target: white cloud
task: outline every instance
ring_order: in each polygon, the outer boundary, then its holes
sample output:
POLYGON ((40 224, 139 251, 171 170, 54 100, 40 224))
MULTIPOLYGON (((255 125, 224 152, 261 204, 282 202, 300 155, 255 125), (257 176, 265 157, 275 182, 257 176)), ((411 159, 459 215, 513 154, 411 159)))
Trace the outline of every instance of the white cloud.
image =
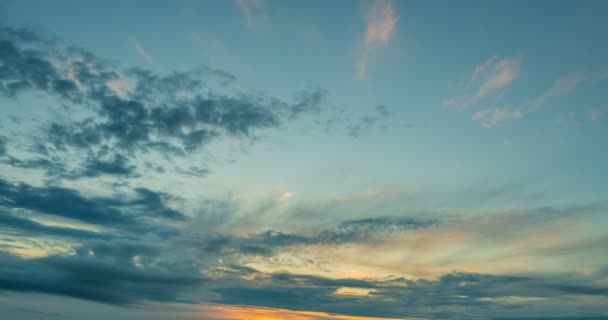
POLYGON ((367 26, 366 36, 363 50, 357 64, 358 75, 360 79, 364 79, 366 74, 367 67, 371 50, 379 44, 385 45, 389 43, 398 21, 393 6, 392 1, 384 0, 374 1, 372 6, 367 9, 364 15, 366 20, 367 26))

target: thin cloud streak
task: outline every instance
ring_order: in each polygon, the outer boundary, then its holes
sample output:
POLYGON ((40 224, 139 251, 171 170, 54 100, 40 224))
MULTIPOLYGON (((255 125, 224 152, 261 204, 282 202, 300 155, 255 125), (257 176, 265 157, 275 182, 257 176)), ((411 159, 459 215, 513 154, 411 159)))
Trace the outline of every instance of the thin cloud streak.
POLYGON ((367 25, 367 29, 364 47, 357 64, 358 76, 361 80, 365 79, 367 66, 369 62, 369 57, 371 52, 378 44, 385 45, 389 43, 398 21, 398 19, 394 11, 392 1, 376 1, 365 14, 367 25))
POLYGON ((144 49, 144 48, 138 41, 138 40, 132 37, 128 37, 131 44, 134 49, 147 63, 152 64, 154 63, 154 59, 148 51, 144 49))
POLYGON ((264 0, 235 0, 235 2, 239 7, 246 21, 248 27, 251 28, 255 25, 256 21, 256 13, 262 8, 264 4, 264 0))
POLYGON ((471 93, 449 98, 443 101, 443 106, 449 108, 458 109, 462 109, 470 106, 492 96, 500 96, 511 83, 518 78, 521 58, 519 56, 501 59, 495 56, 489 59, 482 64, 476 66, 471 76, 466 82, 465 88, 471 93), (472 88, 477 88, 472 92, 470 92, 472 88))
POLYGON ((553 85, 535 98, 528 102, 515 106, 490 108, 478 111, 471 116, 473 120, 481 121, 483 126, 489 128, 495 127, 504 121, 511 120, 517 120, 522 118, 527 114, 541 109, 547 104, 557 97, 563 96, 568 94, 575 90, 586 77, 580 73, 576 73, 560 78, 555 81, 553 85))

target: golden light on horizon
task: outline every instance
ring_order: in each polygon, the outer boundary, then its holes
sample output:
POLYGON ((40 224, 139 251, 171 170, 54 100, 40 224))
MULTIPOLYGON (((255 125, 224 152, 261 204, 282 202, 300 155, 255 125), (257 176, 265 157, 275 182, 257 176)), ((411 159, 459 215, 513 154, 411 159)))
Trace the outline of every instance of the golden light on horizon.
MULTIPOLYGON (((179 314, 190 319, 236 320, 348 320, 399 320, 394 318, 384 318, 355 316, 312 311, 295 311, 284 309, 234 305, 208 304, 197 306, 195 310, 179 314)), ((414 320, 414 318, 398 318, 401 320, 414 320)))

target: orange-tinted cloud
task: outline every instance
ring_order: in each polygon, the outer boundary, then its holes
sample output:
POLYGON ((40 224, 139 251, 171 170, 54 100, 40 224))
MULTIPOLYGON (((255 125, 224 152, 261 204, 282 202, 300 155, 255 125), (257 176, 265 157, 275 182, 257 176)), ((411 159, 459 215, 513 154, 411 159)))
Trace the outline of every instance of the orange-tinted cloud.
POLYGON ((247 306, 237 306, 213 304, 204 304, 196 307, 196 310, 189 311, 180 315, 193 319, 233 320, 338 320, 342 319, 359 320, 393 320, 395 319, 387 318, 363 317, 311 311, 295 311, 283 309, 266 308, 247 306))

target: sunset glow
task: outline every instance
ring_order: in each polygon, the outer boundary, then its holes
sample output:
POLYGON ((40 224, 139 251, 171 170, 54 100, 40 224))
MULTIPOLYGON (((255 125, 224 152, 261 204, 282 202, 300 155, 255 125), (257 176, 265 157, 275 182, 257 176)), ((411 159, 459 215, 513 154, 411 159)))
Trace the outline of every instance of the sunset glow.
POLYGON ((407 0, 0 0, 0 320, 510 320, 608 320, 608 0, 407 0))

